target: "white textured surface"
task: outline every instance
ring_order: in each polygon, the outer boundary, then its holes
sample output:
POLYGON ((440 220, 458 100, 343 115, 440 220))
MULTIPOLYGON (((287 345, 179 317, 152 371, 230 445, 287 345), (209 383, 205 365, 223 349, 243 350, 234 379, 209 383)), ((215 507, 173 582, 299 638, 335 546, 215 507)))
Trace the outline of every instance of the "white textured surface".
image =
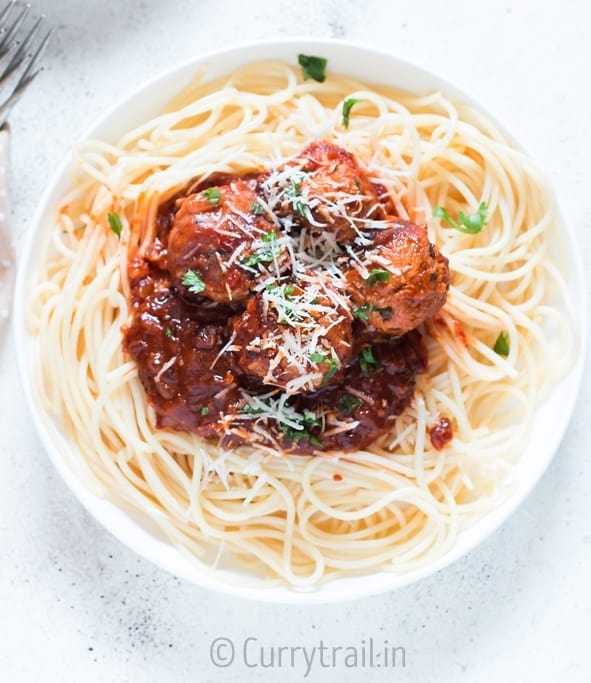
MULTIPOLYGON (((349 604, 305 609, 256 605, 204 592, 159 571, 126 550, 89 518, 57 478, 31 429, 14 367, 12 339, 6 339, 0 354, 0 605, 0 681, 135 682, 302 680, 306 667, 301 658, 281 669, 246 668, 240 661, 225 669, 215 669, 209 658, 210 641, 219 636, 232 637, 238 648, 249 635, 265 646, 359 645, 367 639, 406 647, 406 667, 393 669, 387 679, 423 683, 521 681, 587 683, 591 680, 589 637, 591 630, 591 433, 590 421, 591 375, 588 368, 578 406, 557 458, 530 498, 503 528, 469 556, 430 579, 398 592, 349 604)), ((586 29, 591 13, 585 0, 562 2, 423 0, 414 2, 301 0, 227 1, 156 0, 130 1, 36 0, 58 29, 46 60, 46 70, 12 115, 14 228, 18 242, 49 175, 74 139, 111 103, 154 72, 201 51, 248 39, 303 34, 344 37, 385 49, 443 75, 476 96, 508 126, 550 174, 569 220, 574 224, 587 262, 591 257, 591 138, 588 133, 590 47, 586 29)), ((386 681, 384 669, 323 668, 317 660, 308 681, 386 681)))

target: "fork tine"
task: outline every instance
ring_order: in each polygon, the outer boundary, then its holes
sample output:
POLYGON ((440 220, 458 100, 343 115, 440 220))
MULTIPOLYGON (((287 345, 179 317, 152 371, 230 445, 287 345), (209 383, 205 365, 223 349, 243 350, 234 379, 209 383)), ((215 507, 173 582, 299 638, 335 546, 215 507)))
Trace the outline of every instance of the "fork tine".
POLYGON ((10 96, 0 107, 0 130, 6 122, 9 113, 11 109, 22 96, 30 83, 32 82, 39 72, 39 70, 30 76, 22 83, 17 86, 10 96))
POLYGON ((4 21, 12 11, 15 4, 14 0, 10 0, 10 2, 6 3, 6 7, 2 11, 0 14, 0 33, 6 30, 3 25, 4 21))
POLYGON ((45 35, 35 53, 32 55, 27 67, 20 78, 17 87, 20 87, 29 76, 33 77, 37 74, 38 70, 32 73, 37 66, 45 50, 53 32, 51 28, 45 35))
POLYGON ((22 41, 19 46, 10 63, 8 68, 14 67, 20 60, 24 58, 30 45, 32 44, 40 30, 41 26, 45 20, 45 16, 40 15, 34 25, 22 41))
POLYGON ((26 17, 30 9, 30 5, 25 5, 20 14, 19 14, 11 27, 7 29, 7 33, 2 37, 0 44, 0 54, 5 50, 7 46, 9 47, 18 30, 22 24, 26 17))
POLYGON ((11 0, 0 13, 0 129, 4 126, 11 109, 40 71, 40 59, 47 46, 52 34, 51 29, 47 31, 44 16, 32 17, 32 27, 25 33, 21 28, 30 10, 28 3, 21 9, 23 2, 11 0), (13 10, 17 10, 16 18, 13 10))
POLYGON ((14 1, 12 1, 8 3, 7 4, 0 14, 0 33, 5 29, 2 25, 7 16, 9 15, 12 10, 14 6, 14 1))

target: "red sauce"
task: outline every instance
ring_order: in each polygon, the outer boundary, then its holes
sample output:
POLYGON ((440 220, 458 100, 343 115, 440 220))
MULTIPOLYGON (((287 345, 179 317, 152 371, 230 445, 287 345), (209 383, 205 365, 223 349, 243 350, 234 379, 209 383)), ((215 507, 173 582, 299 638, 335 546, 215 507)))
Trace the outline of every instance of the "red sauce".
MULTIPOLYGON (((393 421, 408 405, 414 392, 415 376, 426 368, 426 358, 419 333, 415 330, 398 337, 380 333, 360 319, 354 319, 350 361, 343 365, 330 384, 314 391, 289 396, 287 404, 300 415, 313 415, 319 418, 306 423, 302 433, 287 429, 279 421, 266 418, 263 426, 248 400, 271 393, 275 389, 246 373, 231 346, 232 321, 245 313, 247 301, 222 303, 198 295, 190 298, 173 281, 174 277, 168 268, 168 243, 178 210, 187 195, 231 180, 231 176, 218 176, 200 185, 193 184, 161 205, 157 219, 157 237, 143 255, 132 258, 128 265, 131 295, 132 319, 124 334, 124 348, 137 364, 140 378, 156 414, 158 427, 194 432, 224 446, 256 444, 301 454, 327 450, 352 451, 364 448, 390 429, 393 421), (351 429, 339 429, 343 424, 355 424, 351 429), (367 358, 368 347, 371 351, 371 363, 367 358)), ((431 431, 431 440, 436 448, 441 448, 451 437, 451 425, 443 419, 431 431)), ((247 182, 253 181, 254 174, 241 177, 247 182)), ((336 473, 333 480, 340 481, 343 477, 336 473)))
POLYGON ((449 418, 443 416, 430 428, 429 433, 431 442, 434 448, 441 451, 453 438, 453 431, 451 422, 449 418))
POLYGON ((457 320, 453 320, 453 332, 455 337, 464 347, 468 347, 468 340, 463 324, 457 320))

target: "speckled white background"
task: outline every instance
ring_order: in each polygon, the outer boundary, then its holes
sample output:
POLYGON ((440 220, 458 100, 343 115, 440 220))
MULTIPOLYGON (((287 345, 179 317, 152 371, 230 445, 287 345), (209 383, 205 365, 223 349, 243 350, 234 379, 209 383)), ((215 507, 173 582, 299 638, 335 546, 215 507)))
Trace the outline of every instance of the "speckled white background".
MULTIPOLYGON (((587 366, 583 390, 568 433, 552 466, 522 508, 480 548, 449 568, 415 586, 360 602, 306 609, 251 604, 200 590, 156 569, 120 545, 85 513, 55 474, 30 425, 13 360, 13 341, 7 338, 0 354, 0 680, 6 683, 35 681, 89 683, 303 680, 304 663, 281 669, 246 668, 240 663, 216 670, 208 655, 213 638, 228 635, 239 646, 248 635, 265 645, 349 645, 370 638, 406 647, 406 667, 388 671, 314 667, 307 680, 439 683, 555 682, 584 683, 591 681, 591 438, 590 419, 591 375, 587 366)), ((48 176, 78 135, 107 107, 155 72, 205 50, 248 39, 307 34, 349 38, 384 49, 442 74, 476 96, 511 129, 550 174, 588 263, 591 258, 591 137, 589 130, 591 48, 588 33, 591 11, 587 0, 426 1, 250 0, 128 0, 35 0, 57 29, 42 75, 12 115, 14 230, 20 240, 48 176)))

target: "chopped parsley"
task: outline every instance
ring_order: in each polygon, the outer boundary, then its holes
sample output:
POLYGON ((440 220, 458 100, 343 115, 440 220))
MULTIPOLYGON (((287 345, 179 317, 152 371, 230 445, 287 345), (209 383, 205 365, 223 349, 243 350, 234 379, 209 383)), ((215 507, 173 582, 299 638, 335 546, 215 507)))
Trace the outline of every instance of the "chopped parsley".
POLYGON ((327 361, 328 366, 328 370, 324 376, 322 384, 327 384, 332 378, 336 373, 338 369, 337 361, 333 357, 327 361))
POLYGON ((182 284, 187 287, 189 292, 193 294, 198 294, 202 292, 206 289, 206 286, 200 275, 196 270, 191 269, 186 271, 182 279, 182 284))
POLYGON ((302 54, 298 54, 298 63, 302 68, 303 77, 305 81, 310 78, 318 82, 324 82, 326 77, 325 75, 325 71, 327 64, 327 59, 321 57, 302 54))
POLYGON ((509 336, 507 332, 501 331, 498 336, 493 347, 494 352, 502 356, 508 356, 510 351, 509 336))
POLYGON ((367 374, 378 366, 378 362, 374 356, 373 351, 371 346, 367 346, 362 349, 359 361, 360 367, 363 374, 367 374))
POLYGON ((284 187, 284 195, 287 197, 293 209, 299 216, 304 217, 306 216, 306 211, 307 205, 305 201, 302 197, 300 185, 293 181, 284 187))
POLYGON ((354 105, 362 100, 355 98, 348 98, 344 100, 342 107, 342 124, 344 128, 348 128, 350 120, 350 114, 351 110, 354 105))
POLYGON ((364 321, 368 321, 368 314, 377 310, 375 307, 369 304, 365 304, 352 310, 352 313, 354 318, 364 321))
POLYGON ((202 192, 204 198, 208 200, 210 204, 215 205, 219 204, 221 198, 221 194, 220 190, 216 187, 211 187, 202 192))
POLYGON ((202 416, 207 416, 209 413, 209 408, 207 407, 202 407, 200 412, 202 416))
POLYGON ((365 284, 368 286, 372 286, 378 282, 383 283, 388 283, 390 276, 390 272, 386 270, 382 269, 373 269, 369 271, 369 276, 365 280, 365 284))
POLYGON ((261 236, 261 240, 266 243, 272 242, 276 240, 277 238, 277 234, 272 230, 270 230, 266 232, 261 236))
POLYGON ((264 247, 254 252, 249 256, 240 261, 241 264, 247 267, 254 267, 261 263, 267 263, 273 261, 277 254, 277 245, 274 244, 278 238, 277 233, 270 229, 261 236, 261 241, 271 246, 267 247, 264 247))
POLYGON ((167 326, 164 330, 165 336, 169 338, 171 338, 173 337, 173 333, 171 329, 168 327, 167 326))
POLYGON ((241 408, 240 413, 245 414, 259 414, 263 413, 263 409, 261 408, 257 408, 253 406, 250 404, 246 404, 241 408))
POLYGON ((323 385, 329 382, 336 373, 338 369, 337 361, 333 358, 328 358, 324 353, 315 352, 309 355, 309 359, 313 362, 317 364, 323 363, 327 365, 328 367, 327 371, 324 375, 322 383, 323 385))
POLYGON ((354 396, 346 394, 340 398, 337 404, 338 408, 343 412, 349 414, 355 409, 359 407, 363 404, 362 400, 354 396))
POLYGON ((250 206, 250 211, 257 215, 261 215, 265 214, 265 209, 262 205, 255 202, 252 202, 250 206))
POLYGON ((469 215, 464 214, 462 211, 458 212, 457 220, 451 218, 448 212, 444 207, 436 206, 433 211, 433 215, 445 221, 450 226, 461 232, 468 234, 479 234, 488 221, 489 211, 485 202, 481 202, 476 212, 469 215))
POLYGON ((310 433, 307 429, 303 428, 298 430, 288 426, 284 426, 283 431, 286 438, 293 441, 298 441, 304 439, 308 440, 312 444, 321 447, 322 443, 317 437, 310 433))
POLYGON ((107 214, 108 221, 110 228, 115 235, 120 239, 123 227, 121 219, 118 213, 114 212, 107 214))

